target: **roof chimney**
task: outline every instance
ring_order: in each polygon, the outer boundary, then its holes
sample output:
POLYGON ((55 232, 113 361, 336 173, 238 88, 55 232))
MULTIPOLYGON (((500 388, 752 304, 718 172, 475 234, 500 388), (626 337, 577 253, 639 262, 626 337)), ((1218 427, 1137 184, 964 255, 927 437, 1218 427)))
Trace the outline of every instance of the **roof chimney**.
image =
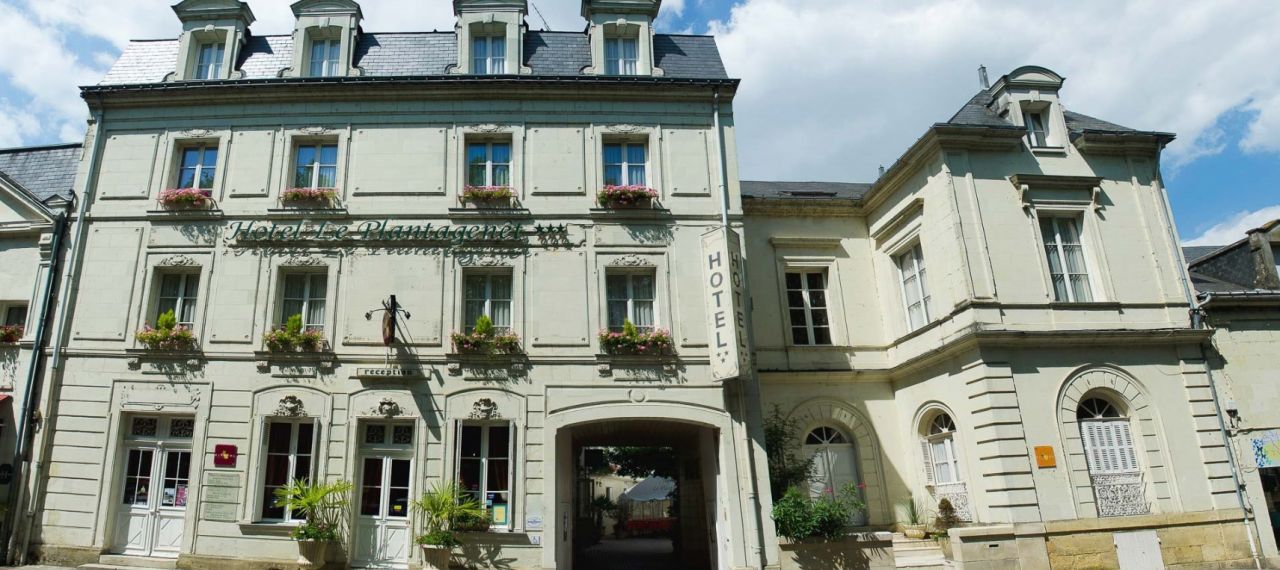
POLYGON ((979 65, 978 72, 980 84, 983 89, 990 89, 990 84, 987 71, 985 65, 979 65))

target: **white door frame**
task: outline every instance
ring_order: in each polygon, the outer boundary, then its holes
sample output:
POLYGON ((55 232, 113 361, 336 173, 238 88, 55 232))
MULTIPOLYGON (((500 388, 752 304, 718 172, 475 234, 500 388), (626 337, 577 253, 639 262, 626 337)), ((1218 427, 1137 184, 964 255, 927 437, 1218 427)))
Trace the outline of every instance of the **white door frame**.
POLYGON ((121 433, 120 463, 124 467, 115 479, 115 487, 112 493, 112 515, 115 523, 112 532, 111 549, 129 555, 149 557, 176 558, 186 543, 188 510, 195 497, 195 489, 192 485, 194 416, 164 416, 139 414, 131 416, 156 420, 151 434, 143 435, 127 432, 121 433), (122 504, 128 476, 129 455, 134 451, 151 454, 151 463, 147 475, 147 502, 142 509, 136 503, 128 505, 122 504), (166 472, 171 453, 187 453, 186 473, 180 478, 186 481, 184 488, 175 484, 174 506, 163 506, 166 472), (158 545, 162 521, 180 524, 180 534, 172 547, 165 548, 158 545), (145 517, 144 536, 131 550, 128 536, 129 520, 138 516, 145 517), (192 422, 186 428, 189 432, 187 437, 174 437, 170 435, 173 420, 192 422))
MULTIPOLYGON (((405 422, 360 420, 356 430, 357 437, 366 444, 358 446, 359 452, 355 462, 353 514, 351 553, 353 567, 370 568, 407 568, 413 557, 412 541, 413 525, 409 502, 415 498, 415 441, 403 444, 394 444, 391 437, 395 426, 409 429, 415 440, 418 436, 415 423, 405 422), (397 560, 375 559, 371 560, 361 559, 360 535, 371 527, 379 544, 384 543, 389 528, 404 530, 404 559, 397 560), (365 462, 366 458, 380 460, 379 514, 375 515, 361 515, 365 462), (391 512, 393 506, 390 499, 392 466, 397 461, 408 461, 408 484, 404 513, 400 516, 393 516, 391 512), (385 438, 383 444, 366 443, 366 431, 369 426, 384 426, 385 438)), ((380 546, 376 548, 380 555, 385 555, 384 547, 380 546)))

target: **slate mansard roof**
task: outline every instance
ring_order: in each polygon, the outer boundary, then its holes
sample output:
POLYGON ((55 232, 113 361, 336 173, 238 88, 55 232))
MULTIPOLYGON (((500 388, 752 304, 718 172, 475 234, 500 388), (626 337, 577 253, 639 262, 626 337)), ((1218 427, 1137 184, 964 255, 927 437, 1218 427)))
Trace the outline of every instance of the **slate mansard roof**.
MULTIPOLYGON (((354 65, 370 77, 429 76, 447 74, 449 67, 457 63, 456 34, 449 32, 394 33, 362 33, 354 51, 354 65)), ((655 65, 663 70, 667 78, 721 80, 729 79, 713 36, 657 35, 654 40, 655 65)), ((534 76, 580 76, 583 68, 592 65, 588 36, 583 32, 531 31, 525 33, 525 65, 530 67, 534 76)), ((99 85, 118 85, 158 83, 175 71, 179 47, 178 39, 170 40, 135 40, 130 43, 99 85)), ((279 77, 282 70, 290 66, 293 54, 293 39, 291 35, 250 36, 237 62, 237 69, 243 72, 245 79, 267 79, 279 77)))
POLYGON ((77 143, 46 146, 5 149, 0 149, 0 172, 16 182, 39 201, 45 203, 55 197, 68 200, 72 198, 74 182, 81 154, 81 145, 77 143))
MULTIPOLYGON (((944 124, 949 125, 1023 129, 1003 119, 991 110, 988 105, 992 99, 991 90, 985 89, 978 92, 967 102, 944 124)), ((1064 119, 1072 138, 1088 132, 1105 133, 1143 133, 1141 131, 1064 109, 1064 119)))

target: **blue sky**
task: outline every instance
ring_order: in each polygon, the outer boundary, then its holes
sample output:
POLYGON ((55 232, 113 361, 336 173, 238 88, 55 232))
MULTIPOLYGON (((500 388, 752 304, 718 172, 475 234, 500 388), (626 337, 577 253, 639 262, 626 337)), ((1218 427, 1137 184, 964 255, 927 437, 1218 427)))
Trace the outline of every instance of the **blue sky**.
MULTIPOLYGON (((993 79, 1023 64, 1043 65, 1067 77, 1062 100, 1069 109, 1135 128, 1176 132, 1180 137, 1164 154, 1163 170, 1183 239, 1215 245, 1240 238, 1244 230, 1280 216, 1280 57, 1280 13, 1271 0, 1222 0, 1172 5, 1165 0, 1082 0, 1061 4, 1011 3, 998 0, 664 0, 658 28, 668 33, 715 33, 730 74, 744 81, 734 104, 741 170, 746 179, 872 181, 879 165, 892 163, 931 123, 945 120, 977 90, 976 67, 986 64, 993 79)), ((83 136, 85 110, 75 86, 97 82, 129 39, 175 37, 180 29, 167 0, 0 0, 0 52, 23 55, 0 59, 0 147, 78 140, 83 136)), ((447 0, 363 0, 366 31, 445 30, 453 25, 447 0)), ((291 15, 286 0, 248 0, 258 18, 252 29, 260 34, 289 32, 291 15)), ((554 29, 582 29, 578 0, 532 0, 554 29)), ((541 29, 541 20, 534 14, 529 24, 541 29)))

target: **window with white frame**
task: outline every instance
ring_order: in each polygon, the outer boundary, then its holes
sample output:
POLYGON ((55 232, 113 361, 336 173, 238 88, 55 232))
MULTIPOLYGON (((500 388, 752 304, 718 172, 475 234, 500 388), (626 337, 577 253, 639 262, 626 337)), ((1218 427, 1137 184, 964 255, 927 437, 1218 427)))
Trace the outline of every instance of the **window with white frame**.
POLYGON ((191 189, 212 189, 215 182, 218 156, 218 147, 214 145, 198 145, 181 149, 177 184, 176 188, 191 189))
POLYGON ((193 327, 199 288, 199 273, 187 273, 168 273, 160 275, 160 285, 158 297, 156 318, 172 310, 178 325, 193 327))
POLYGON ((786 272, 785 278, 792 342, 796 345, 832 345, 827 294, 827 272, 823 270, 795 270, 786 272))
POLYGON ((512 321, 512 276, 510 272, 502 273, 467 273, 464 278, 464 323, 466 332, 472 332, 479 318, 484 315, 490 319, 495 329, 501 331, 510 330, 512 321))
POLYGON ((28 314, 28 305, 25 303, 8 303, 3 305, 3 320, 0 325, 9 326, 25 326, 28 314))
POLYGON ((511 516, 510 508, 513 473, 514 431, 509 423, 480 423, 462 422, 459 427, 460 434, 457 449, 457 479, 465 494, 475 498, 489 513, 491 526, 509 526, 511 516))
POLYGON ((489 75, 506 74, 506 35, 482 35, 473 37, 472 42, 472 69, 474 74, 489 75))
POLYGON ((303 516, 282 506, 276 506, 275 490, 288 486, 294 479, 310 480, 314 475, 315 424, 311 421, 288 421, 268 420, 264 430, 265 435, 262 474, 262 489, 260 511, 260 519, 271 521, 288 521, 303 520, 303 516))
POLYGON ((198 46, 196 66, 195 79, 208 80, 221 79, 221 69, 224 57, 225 45, 221 42, 209 42, 207 43, 202 43, 198 46))
POLYGON ((897 256, 896 262, 898 267, 902 287, 905 311, 909 330, 913 331, 925 325, 930 321, 931 299, 928 288, 924 256, 921 244, 917 244, 908 251, 897 256))
POLYGON ((299 188, 335 188, 337 184, 338 145, 334 143, 299 144, 295 153, 295 164, 294 187, 299 188))
POLYGON ((656 325, 655 314, 655 274, 651 271, 646 272, 611 272, 606 277, 606 287, 608 322, 608 328, 612 331, 619 332, 623 330, 625 322, 629 321, 642 332, 651 332, 656 325))
POLYGON ((1039 220, 1055 300, 1059 302, 1089 302, 1093 299, 1087 265, 1080 232, 1080 218, 1075 216, 1044 215, 1039 220))
POLYGON ((1134 445, 1129 420, 1110 402, 1101 398, 1093 397, 1081 401, 1077 409, 1077 415, 1084 444, 1087 464, 1091 474, 1134 473, 1140 470, 1134 445))
POLYGON ((282 325, 286 324, 289 318, 295 315, 301 315, 304 330, 323 331, 325 327, 327 288, 327 274, 311 272, 286 273, 283 277, 282 297, 279 321, 282 325))
POLYGON ((467 143, 467 186, 510 186, 511 156, 511 142, 476 141, 467 143))
POLYGON ((930 421, 921 444, 927 485, 941 485, 962 482, 958 456, 954 436, 956 429, 954 422, 948 414, 939 411, 930 421))
POLYGON ((638 50, 638 38, 632 37, 605 37, 605 75, 637 75, 639 57, 638 50))
POLYGON ((1047 124, 1047 113, 1040 111, 1029 111, 1024 113, 1024 124, 1027 131, 1027 140, 1029 145, 1036 148, 1052 146, 1049 143, 1049 132, 1047 124))
POLYGON ((343 71, 340 65, 341 53, 341 41, 337 39, 317 39, 311 41, 309 74, 313 77, 330 77, 337 76, 343 71))
POLYGON ((609 186, 647 186, 647 144, 640 142, 629 143, 607 143, 603 145, 604 185, 609 186))

